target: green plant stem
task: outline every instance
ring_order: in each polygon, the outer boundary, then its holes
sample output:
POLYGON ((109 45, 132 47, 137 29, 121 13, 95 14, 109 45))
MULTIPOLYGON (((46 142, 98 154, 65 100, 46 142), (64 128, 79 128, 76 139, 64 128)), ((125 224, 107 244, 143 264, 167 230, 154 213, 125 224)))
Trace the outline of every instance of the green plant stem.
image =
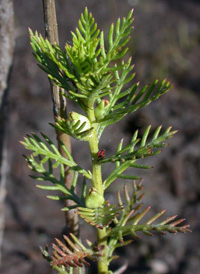
POLYGON ((102 180, 101 165, 97 162, 98 158, 97 154, 99 150, 98 145, 97 130, 96 117, 95 119, 94 107, 95 97, 93 96, 91 96, 88 101, 88 108, 87 115, 94 129, 91 137, 89 141, 90 150, 91 154, 92 162, 92 174, 93 174, 92 178, 92 182, 93 186, 100 195, 103 195, 104 192, 102 180))
POLYGON ((103 187, 102 178, 101 169, 101 165, 98 163, 97 162, 98 144, 98 140, 96 135, 96 131, 94 128, 93 135, 90 139, 89 143, 92 160, 92 182, 93 186, 100 195, 103 195, 104 192, 103 187))
MULTIPOLYGON (((97 162, 98 158, 97 154, 99 150, 98 145, 97 130, 97 126, 94 111, 94 106, 95 98, 91 97, 89 101, 87 116, 91 123, 94 128, 93 133, 89 141, 90 150, 92 159, 92 182, 93 186, 100 195, 104 196, 104 190, 103 186, 102 179, 101 165, 97 162)), ((107 238, 106 229, 104 228, 102 229, 98 229, 97 232, 97 237, 98 245, 100 245, 104 247, 102 254, 99 259, 98 262, 98 274, 104 274, 108 273, 108 268, 107 247, 107 238)))
POLYGON ((108 264, 107 247, 107 237, 106 228, 102 228, 104 229, 98 229, 97 233, 97 237, 98 245, 100 245, 104 247, 102 254, 103 255, 99 257, 98 262, 98 274, 107 274, 108 272, 108 264))

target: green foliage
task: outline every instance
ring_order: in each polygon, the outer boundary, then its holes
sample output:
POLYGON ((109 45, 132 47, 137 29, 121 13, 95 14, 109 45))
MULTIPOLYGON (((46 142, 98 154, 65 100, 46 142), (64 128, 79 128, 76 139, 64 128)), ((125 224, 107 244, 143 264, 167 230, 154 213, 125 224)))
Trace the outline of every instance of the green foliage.
POLYGON ((74 112, 70 112, 72 113, 69 113, 68 120, 64 120, 66 119, 59 117, 61 116, 56 117, 56 125, 50 124, 54 127, 59 131, 69 135, 78 140, 88 141, 88 139, 90 136, 93 129, 91 126, 90 121, 84 116, 74 112))
POLYGON ((145 215, 149 212, 150 206, 140 212, 140 210, 143 205, 141 201, 144 195, 140 192, 143 188, 142 183, 141 179, 137 184, 134 180, 132 184, 133 191, 130 197, 128 189, 126 185, 124 187, 124 198, 123 200, 119 190, 117 196, 118 204, 124 208, 121 211, 121 215, 117 218, 114 219, 114 227, 111 228, 107 227, 107 237, 109 237, 108 246, 108 255, 109 261, 116 259, 112 255, 115 249, 122 246, 127 245, 133 241, 124 241, 123 238, 125 236, 130 235, 134 238, 138 239, 142 238, 135 232, 141 232, 148 236, 153 236, 152 231, 157 232, 165 236, 166 232, 177 234, 175 233, 179 232, 184 233, 190 231, 187 226, 189 225, 179 226, 185 219, 175 220, 177 216, 176 215, 168 218, 156 224, 154 222, 166 212, 163 210, 152 217, 148 220, 143 223, 140 223, 145 215))
POLYGON ((123 207, 123 205, 117 206, 119 205, 113 205, 111 206, 102 207, 94 208, 88 208, 78 207, 78 212, 79 216, 85 220, 85 221, 91 225, 95 226, 98 228, 103 229, 103 227, 107 227, 116 217, 122 209, 123 207))
MULTIPOLYGON (((166 219, 157 224, 153 223, 166 212, 163 210, 152 217, 149 220, 142 224, 138 224, 148 212, 150 210, 150 206, 145 209, 141 212, 139 211, 143 204, 140 202, 143 196, 140 192, 141 188, 142 190, 141 180, 136 184, 133 180, 133 193, 131 197, 129 195, 126 184, 124 188, 124 193, 126 204, 126 208, 122 209, 122 213, 119 220, 115 220, 115 224, 116 224, 115 228, 110 229, 110 232, 108 232, 108 236, 117 237, 123 244, 123 236, 131 234, 135 238, 141 238, 135 232, 140 231, 149 236, 154 236, 150 231, 158 232, 164 235, 166 234, 165 231, 170 233, 183 232, 189 231, 188 228, 188 224, 181 227, 177 226, 186 219, 175 220, 177 221, 172 222, 177 216, 173 216, 166 219)), ((123 204, 120 192, 118 192, 118 202, 121 206, 123 204)))
MULTIPOLYGON (((58 269, 59 273, 63 273, 63 271, 65 271, 65 267, 67 267, 67 271, 71 272, 72 269, 72 272, 74 267, 78 267, 82 268, 85 264, 85 266, 89 266, 90 264, 86 261, 86 257, 87 258, 93 261, 94 261, 101 255, 100 250, 101 252, 101 247, 94 246, 90 241, 86 240, 90 248, 86 248, 80 241, 76 236, 70 233, 71 239, 65 235, 63 236, 66 242, 66 244, 62 243, 59 239, 54 239, 56 240, 56 244, 52 243, 53 249, 53 253, 52 258, 50 255, 49 257, 48 247, 45 248, 45 250, 41 249, 44 258, 48 261, 49 261, 53 268, 58 269)), ((64 273, 68 273, 69 272, 64 272, 64 273)))
POLYGON ((104 190, 114 181, 118 178, 136 180, 141 178, 133 175, 122 175, 123 172, 130 167, 145 169, 151 168, 151 166, 146 166, 136 163, 137 160, 145 157, 149 157, 160 153, 161 152, 160 148, 165 147, 166 145, 165 141, 173 136, 177 131, 172 131, 170 126, 160 137, 159 135, 161 128, 161 126, 158 127, 154 133, 151 141, 147 143, 147 139, 150 131, 151 126, 148 126, 143 135, 142 139, 137 138, 138 134, 138 130, 134 133, 130 144, 123 148, 122 149, 123 142, 123 138, 118 146, 117 152, 115 155, 99 160, 99 163, 103 164, 104 163, 111 162, 116 163, 116 168, 112 171, 108 177, 104 182, 104 190), (141 146, 135 148, 139 143, 141 146))
POLYGON ((32 136, 26 135, 28 136, 24 138, 24 141, 20 144, 24 145, 27 150, 29 150, 33 151, 29 159, 29 163, 31 164, 30 168, 39 173, 43 172, 43 167, 45 163, 49 160, 55 161, 53 165, 52 164, 52 168, 57 168, 59 165, 63 169, 64 164, 72 169, 70 170, 77 171, 82 174, 87 178, 91 179, 91 174, 90 172, 85 170, 76 164, 73 159, 68 150, 60 140, 60 142, 61 148, 65 151, 67 158, 63 157, 60 153, 56 146, 53 143, 45 134, 41 133, 42 136, 47 143, 50 147, 50 148, 43 142, 41 138, 35 134, 32 134, 32 136), (40 162, 39 166, 37 166, 35 160, 34 160, 36 156, 40 156, 40 162))
POLYGON ((126 115, 135 111, 140 108, 144 107, 168 91, 171 86, 169 82, 165 80, 161 81, 155 80, 151 86, 146 85, 138 91, 139 82, 123 90, 124 86, 132 81, 135 75, 132 71, 134 67, 131 63, 131 57, 127 62, 123 61, 118 66, 115 62, 123 57, 128 49, 126 45, 130 38, 129 34, 132 30, 132 11, 121 21, 119 18, 115 26, 112 24, 109 32, 108 43, 108 50, 105 49, 104 37, 104 33, 99 31, 93 17, 86 11, 82 14, 79 23, 79 28, 76 29, 76 33, 72 32, 73 40, 72 45, 66 44, 64 53, 57 45, 51 45, 47 39, 45 41, 36 31, 35 36, 30 29, 31 43, 35 56, 39 63, 39 65, 58 86, 66 90, 65 96, 77 102, 87 114, 89 108, 93 107, 94 102, 101 106, 102 97, 108 96, 108 106, 101 109, 101 115, 96 111, 95 113, 98 124, 97 129, 97 136, 100 137, 105 127, 120 120, 126 115))
POLYGON ((162 133, 160 125, 149 139, 150 125, 145 131, 142 138, 138 138, 138 130, 134 133, 130 144, 123 146, 123 138, 119 143, 116 153, 105 158, 98 147, 99 140, 106 126, 118 122, 126 115, 130 114, 156 100, 171 88, 170 83, 165 79, 161 81, 156 80, 151 84, 139 89, 139 83, 131 83, 135 75, 131 62, 131 58, 127 59, 126 55, 128 43, 132 29, 132 10, 125 18, 117 20, 116 24, 111 25, 108 35, 108 42, 106 47, 104 40, 104 33, 98 29, 91 13, 85 8, 75 32, 72 32, 72 43, 67 43, 63 52, 57 44, 51 45, 49 41, 37 33, 30 30, 31 45, 40 68, 47 73, 49 78, 58 86, 64 89, 63 95, 77 103, 84 112, 84 115, 71 111, 66 119, 59 117, 55 117, 55 124, 51 124, 57 131, 67 134, 80 141, 85 141, 89 143, 92 166, 92 171, 87 171, 77 164, 63 143, 59 140, 60 146, 66 155, 62 154, 48 137, 42 133, 42 138, 35 134, 26 137, 22 143, 26 149, 31 151, 30 157, 25 156, 27 162, 30 169, 38 175, 31 175, 35 180, 51 182, 51 185, 36 185, 41 189, 52 191, 60 191, 62 195, 52 195, 47 197, 54 200, 72 200, 75 204, 62 210, 71 210, 76 208, 77 214, 89 224, 96 227, 98 236, 96 246, 88 241, 90 248, 86 248, 72 233, 70 238, 64 235, 66 245, 56 238, 57 244, 53 244, 53 256, 49 255, 48 248, 42 251, 43 255, 59 273, 65 273, 73 274, 73 268, 78 266, 80 274, 82 265, 89 265, 85 258, 93 260, 99 257, 98 264, 98 274, 112 273, 109 269, 109 263, 114 258, 113 253, 116 248, 132 243, 132 240, 124 241, 124 236, 131 235, 135 238, 139 238, 138 232, 151 236, 153 231, 163 234, 167 232, 172 233, 189 231, 187 225, 179 226, 185 219, 175 220, 176 215, 156 223, 157 219, 164 214, 164 210, 142 223, 143 217, 148 213, 150 206, 140 212, 142 195, 141 178, 134 174, 123 174, 128 168, 150 169, 152 167, 141 164, 142 158, 159 154, 162 148, 166 146, 166 140, 172 137, 177 131, 171 131, 171 126, 162 133), (133 180, 133 186, 132 196, 129 195, 128 186, 124 186, 124 199, 118 190, 117 196, 118 204, 111 205, 109 201, 105 201, 105 190, 118 179, 133 180), (114 169, 103 182, 102 177, 101 166, 107 163, 115 164, 114 169), (70 190, 65 184, 65 172, 67 166, 69 172, 74 172, 73 182, 70 190), (82 194, 77 194, 77 186, 82 183, 82 194), (55 174, 59 168, 59 179, 55 174), (80 182, 80 173, 82 177, 82 182, 80 182))

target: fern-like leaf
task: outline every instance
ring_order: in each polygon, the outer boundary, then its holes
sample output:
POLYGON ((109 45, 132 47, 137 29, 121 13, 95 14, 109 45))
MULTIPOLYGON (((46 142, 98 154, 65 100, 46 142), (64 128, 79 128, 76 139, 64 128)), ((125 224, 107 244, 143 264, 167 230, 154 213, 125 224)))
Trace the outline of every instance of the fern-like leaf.
POLYGON ((30 30, 31 45, 34 51, 34 55, 38 61, 41 69, 48 73, 50 79, 56 83, 60 87, 67 91, 66 97, 75 101, 87 112, 87 107, 84 100, 87 99, 91 92, 96 99, 110 94, 113 88, 112 84, 117 85, 117 80, 113 72, 123 69, 124 64, 117 66, 111 62, 118 59, 125 54, 127 50, 126 45, 130 38, 129 35, 132 29, 131 25, 133 21, 132 15, 132 11, 124 18, 122 20, 118 19, 116 26, 112 25, 109 34, 109 46, 107 51, 104 44, 104 36, 103 32, 100 32, 91 13, 89 13, 86 7, 84 13, 82 14, 75 32, 72 32, 72 45, 68 42, 65 47, 65 52, 62 51, 57 44, 51 45, 48 40, 44 38, 36 32, 34 33, 30 30))
MULTIPOLYGON (((144 86, 141 90, 137 92, 137 90, 139 83, 134 84, 132 87, 122 92, 121 91, 125 83, 130 82, 135 75, 136 74, 131 74, 127 79, 127 76, 133 67, 129 61, 125 66, 124 64, 123 71, 121 76, 122 77, 118 79, 116 88, 115 88, 113 93, 110 93, 109 100, 109 106, 107 109, 107 113, 101 121, 98 134, 100 136, 105 126, 112 124, 120 120, 125 116, 130 113, 132 113, 139 109, 144 107, 156 100, 162 95, 166 93, 172 86, 168 80, 167 82, 165 78, 161 83, 156 79, 150 86, 148 85, 144 86), (120 103, 117 102, 120 100, 120 103)), ((120 76, 115 76, 118 77, 120 76)))
POLYGON ((106 52, 104 42, 104 34, 105 33, 101 32, 100 46, 101 44, 101 53, 104 59, 104 62, 108 61, 115 60, 122 58, 126 52, 127 52, 128 48, 124 48, 130 38, 129 35, 132 30, 133 30, 132 23, 134 19, 132 16, 133 12, 133 10, 131 10, 126 17, 121 20, 120 18, 117 20, 116 25, 112 24, 109 31, 108 39, 109 45, 107 53, 106 52))
POLYGON ((76 195, 75 190, 75 186, 77 182, 78 176, 78 172, 74 172, 73 184, 74 186, 70 189, 66 188, 64 177, 65 179, 65 172, 64 165, 60 163, 60 177, 59 179, 55 176, 53 172, 52 163, 50 159, 48 161, 48 168, 45 167, 44 162, 43 164, 41 160, 39 164, 35 159, 32 155, 29 157, 24 156, 28 164, 28 167, 32 170, 37 173, 39 173, 39 175, 35 176, 36 175, 31 175, 32 178, 39 181, 47 181, 52 183, 54 185, 45 185, 37 184, 36 187, 44 190, 51 191, 61 191, 64 195, 65 196, 51 195, 45 196, 48 198, 54 200, 65 200, 67 199, 72 200, 77 204, 75 207, 82 205, 84 205, 84 199, 81 199, 76 195))
MULTIPOLYGON (((49 146, 48 146, 44 143, 40 137, 35 134, 32 134, 32 136, 27 135, 21 143, 27 150, 31 150, 33 152, 30 157, 28 157, 30 163, 34 162, 35 157, 39 156, 40 160, 41 166, 46 163, 49 159, 54 162, 52 166, 53 168, 57 168, 58 166, 62 164, 66 166, 70 167, 71 170, 76 171, 77 171, 82 174, 89 179, 91 179, 91 175, 90 171, 85 170, 75 163, 66 146, 60 141, 61 146, 65 153, 68 158, 68 159, 62 156, 56 147, 53 143, 45 134, 41 133, 43 135, 42 136, 49 146)), ((33 170, 39 173, 40 173, 40 164, 39 166, 35 166, 33 170)), ((31 169, 31 164, 30 167, 31 169)))
POLYGON ((97 257, 101 255, 101 251, 100 248, 95 250, 95 248, 86 248, 75 235, 71 234, 70 233, 71 239, 65 235, 63 236, 67 244, 62 243, 60 240, 56 239, 56 244, 53 244, 52 266, 56 266, 61 267, 61 266, 70 267, 83 267, 84 265, 88 266, 90 265, 88 261, 86 261, 86 257, 87 258, 93 261, 97 259, 97 257))
MULTIPOLYGON (((155 221, 162 216, 166 212, 163 210, 149 219, 149 220, 142 224, 138 224, 149 211, 151 207, 147 207, 147 208, 140 212, 139 213, 139 209, 143 206, 140 202, 143 196, 139 193, 142 188, 141 181, 137 184, 133 181, 133 193, 131 197, 129 195, 126 186, 124 189, 124 194, 127 206, 123 209, 122 213, 118 221, 116 221, 116 227, 111 229, 108 233, 108 235, 115 238, 116 236, 123 243, 123 236, 127 235, 131 235, 136 238, 141 238, 136 232, 140 231, 149 236, 153 236, 152 232, 154 231, 164 235, 166 234, 166 232, 172 233, 183 232, 181 233, 189 232, 188 225, 178 226, 186 219, 181 219, 175 220, 177 216, 176 215, 168 218, 156 224, 155 225, 155 221)), ((120 205, 122 202, 121 196, 118 191, 118 201, 120 205)))
POLYGON ((171 131, 171 127, 167 128, 163 134, 159 135, 162 127, 160 126, 156 129, 151 140, 148 143, 147 141, 150 131, 151 126, 148 126, 143 135, 142 139, 137 138, 138 134, 138 130, 134 133, 130 144, 123 148, 123 140, 119 143, 118 148, 116 154, 110 157, 106 157, 102 159, 99 159, 99 163, 103 164, 109 162, 116 163, 116 167, 110 174, 104 182, 104 188, 106 189, 112 182, 118 178, 136 180, 140 179, 140 177, 132 175, 126 175, 122 174, 125 170, 131 167, 146 169, 151 168, 151 166, 146 166, 135 163, 139 159, 155 155, 161 152, 160 148, 167 146, 165 141, 173 136, 177 131, 171 131))
MULTIPOLYGON (((142 139, 137 138, 138 132, 138 131, 135 132, 132 139, 130 144, 123 148, 119 149, 115 155, 102 159, 99 160, 100 163, 113 162, 124 162, 128 160, 133 160, 142 158, 154 155, 162 151, 158 150, 155 150, 164 147, 168 146, 165 142, 165 141, 173 136, 177 131, 171 131, 171 127, 167 128, 163 134, 159 136, 162 126, 159 126, 154 133, 152 140, 147 143, 147 139, 149 135, 151 126, 148 126, 145 131, 143 135, 142 139), (140 144, 139 148, 135 149, 136 144, 138 147, 138 144, 140 144), (128 151, 128 153, 124 152, 128 151)), ((123 144, 123 139, 122 142, 123 144)))
POLYGON ((180 224, 185 221, 185 219, 181 219, 175 220, 177 216, 176 215, 168 218, 161 222, 156 224, 152 224, 153 221, 155 221, 161 216, 165 213, 165 209, 157 214, 153 217, 149 219, 146 223, 142 224, 138 224, 138 223, 147 213, 150 209, 150 207, 148 207, 140 213, 137 214, 132 217, 128 222, 133 221, 132 225, 127 225, 123 227, 117 227, 113 229, 110 231, 109 236, 117 236, 116 235, 122 239, 121 237, 126 235, 130 235, 130 234, 135 238, 141 239, 139 238, 141 237, 135 233, 139 231, 140 231, 149 236, 153 236, 152 231, 158 232, 159 233, 163 235, 167 232, 176 234, 178 232, 184 233, 187 232, 192 232, 188 229, 189 225, 177 226, 180 224))
POLYGON ((92 209, 88 208, 78 207, 78 212, 77 212, 81 218, 82 218, 88 223, 91 225, 95 226, 98 228, 103 229, 103 228, 108 226, 119 213, 122 210, 123 206, 124 205, 111 205, 113 206, 100 207, 92 209))

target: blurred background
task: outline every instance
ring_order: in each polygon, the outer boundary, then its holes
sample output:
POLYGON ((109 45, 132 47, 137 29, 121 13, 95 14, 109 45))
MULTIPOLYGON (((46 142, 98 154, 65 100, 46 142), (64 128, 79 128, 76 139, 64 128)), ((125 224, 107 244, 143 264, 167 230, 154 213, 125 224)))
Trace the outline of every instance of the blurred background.
MULTIPOLYGON (((142 135, 146 126, 152 124, 152 131, 161 124, 165 127, 171 126, 178 131, 168 147, 158 157, 150 159, 155 169, 140 173, 144 179, 144 205, 152 205, 152 212, 157 212, 163 209, 167 210, 166 217, 177 214, 179 218, 186 218, 186 222, 190 224, 193 232, 185 235, 173 235, 161 236, 157 235, 153 238, 145 237, 118 251, 122 258, 112 262, 113 271, 127 260, 130 264, 125 274, 184 274, 199 273, 200 265, 200 186, 199 182, 200 174, 200 71, 199 67, 200 53, 200 0, 194 0, 109 0, 105 1, 99 0, 94 1, 90 0, 60 0, 56 2, 60 43, 63 48, 65 41, 71 41, 70 31, 75 29, 78 19, 85 6, 92 12, 100 28, 108 32, 109 25, 119 17, 126 16, 129 10, 134 8, 134 29, 129 46, 129 55, 133 57, 135 65, 136 77, 135 81, 140 81, 142 85, 150 83, 156 78, 167 78, 173 83, 174 87, 169 93, 147 107, 124 119, 114 126, 108 127, 101 141, 100 148, 105 149, 108 156, 116 150, 117 145, 123 136, 128 144, 134 131, 139 128, 142 135)), ((41 274, 54 273, 42 257, 38 246, 44 246, 51 243, 55 237, 61 237, 61 232, 65 225, 64 216, 60 209, 62 205, 58 203, 44 198, 46 193, 34 187, 35 182, 29 177, 30 171, 27 167, 22 156, 26 151, 18 142, 28 133, 42 131, 55 140, 53 129, 47 124, 53 121, 52 106, 49 83, 45 74, 37 66, 29 43, 28 26, 44 35, 42 0, 31 1, 23 0, 14 1, 15 39, 14 61, 10 80, 7 111, 6 137, 8 146, 8 154, 9 170, 6 187, 7 191, 5 211, 5 228, 2 255, 2 273, 11 274, 41 274)), ((74 157, 80 164, 83 159, 84 167, 89 167, 91 163, 85 161, 88 156, 88 147, 83 143, 72 140, 72 148, 74 157)), ((81 222, 81 234, 83 238, 94 235, 92 229, 81 222)), ((124 183, 119 181, 114 187, 109 188, 107 198, 114 199, 116 187, 122 190, 124 183)), ((69 103, 69 110, 75 107, 69 103)), ((105 174, 110 171, 107 167, 105 174)))

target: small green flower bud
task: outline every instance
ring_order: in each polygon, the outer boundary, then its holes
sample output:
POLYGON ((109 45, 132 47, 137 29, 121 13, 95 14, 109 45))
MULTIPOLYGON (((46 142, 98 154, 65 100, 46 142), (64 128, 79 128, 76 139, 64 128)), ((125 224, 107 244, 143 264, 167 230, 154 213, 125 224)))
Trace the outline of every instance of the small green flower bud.
POLYGON ((103 100, 105 99, 101 100, 101 101, 95 109, 95 116, 97 120, 102 119, 104 116, 106 108, 109 103, 109 101, 107 100, 103 100))
POLYGON ((82 130, 81 131, 81 132, 87 130, 91 128, 91 126, 90 122, 87 117, 75 112, 70 112, 69 114, 73 122, 75 123, 79 121, 81 122, 81 124, 85 123, 85 124, 82 130))
POLYGON ((89 192, 86 198, 86 207, 91 208, 97 208, 103 205, 105 201, 105 200, 103 196, 99 194, 95 188, 90 188, 89 192))
MULTIPOLYGON (((84 141, 88 141, 91 136, 92 132, 92 129, 91 124, 88 118, 85 116, 75 112, 71 112, 70 114, 69 112, 71 122, 74 124, 76 124, 79 120, 80 122, 81 131, 80 129, 79 131, 79 135, 80 137, 78 138, 84 141), (88 133, 86 132, 87 130, 88 132, 88 133), (80 134, 83 133, 82 135, 80 134)), ((75 135, 74 137, 76 138, 75 135)))

